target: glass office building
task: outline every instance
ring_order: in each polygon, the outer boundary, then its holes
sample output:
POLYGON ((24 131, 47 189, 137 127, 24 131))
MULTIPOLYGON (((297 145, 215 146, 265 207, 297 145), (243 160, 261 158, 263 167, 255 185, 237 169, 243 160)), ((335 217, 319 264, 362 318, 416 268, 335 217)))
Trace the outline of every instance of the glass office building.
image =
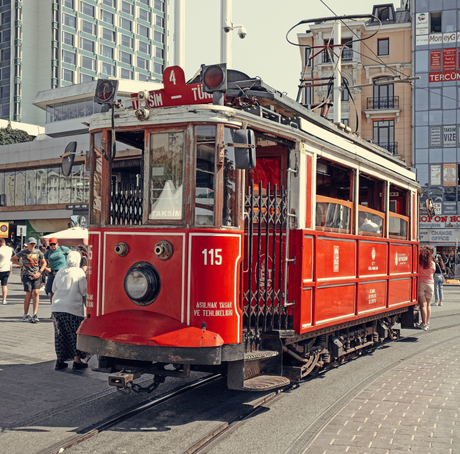
POLYGON ((166 28, 167 0, 0 0, 0 118, 44 125, 45 121, 44 112, 33 106, 32 102, 38 91, 86 82, 103 77, 110 77, 142 81, 151 80, 161 80, 167 56, 166 28))
POLYGON ((459 176, 460 146, 458 125, 460 118, 460 5, 456 0, 414 0, 411 6, 412 24, 412 51, 413 75, 421 78, 413 82, 413 164, 416 168, 422 191, 420 226, 421 230, 421 243, 434 245, 438 252, 453 254, 460 237, 460 187, 459 176), (431 198, 435 207, 436 216, 429 217, 424 203, 427 198, 431 198))

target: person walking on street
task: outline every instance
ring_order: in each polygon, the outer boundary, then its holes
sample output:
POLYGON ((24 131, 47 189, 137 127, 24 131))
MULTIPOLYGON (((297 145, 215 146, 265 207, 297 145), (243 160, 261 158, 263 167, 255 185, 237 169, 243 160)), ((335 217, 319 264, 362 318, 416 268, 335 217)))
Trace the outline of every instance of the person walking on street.
POLYGON ((42 273, 46 265, 43 255, 37 247, 37 240, 31 236, 28 240, 27 249, 24 249, 14 256, 12 258, 13 263, 22 266, 22 280, 26 294, 24 301, 24 314, 22 320, 24 322, 28 322, 35 323, 39 322, 38 315, 37 315, 39 303, 39 295, 42 273), (33 299, 33 316, 28 315, 31 299, 33 299))
POLYGON ((434 283, 433 276, 436 268, 433 258, 434 249, 430 246, 427 245, 420 249, 419 262, 420 266, 419 271, 419 303, 422 321, 419 327, 425 331, 429 329, 429 324, 431 313, 431 308, 430 304, 434 291, 434 283))
POLYGON ((45 292, 50 295, 50 303, 52 303, 53 293, 52 288, 56 273, 62 268, 66 266, 66 257, 65 255, 69 253, 70 249, 64 246, 59 246, 57 238, 50 238, 49 243, 50 249, 44 253, 44 257, 47 262, 47 266, 44 271, 48 274, 47 282, 46 283, 45 292))
POLYGON ((443 297, 443 285, 445 282, 445 277, 447 272, 442 259, 440 255, 437 255, 435 262, 436 269, 434 276, 434 286, 435 302, 431 306, 441 306, 443 305, 442 301, 443 297))
POLYGON ((74 361, 72 369, 77 370, 87 368, 88 364, 80 360, 87 355, 76 348, 76 343, 77 337, 76 333, 81 323, 84 319, 85 311, 84 303, 87 289, 86 276, 84 272, 80 267, 81 256, 78 252, 73 251, 68 254, 67 259, 66 266, 58 271, 54 279, 52 290, 54 295, 52 301, 51 311, 55 330, 55 350, 57 358, 55 370, 60 370, 68 367, 67 361, 73 359, 74 361))
POLYGON ((7 304, 6 297, 7 299, 7 283, 8 279, 12 272, 12 265, 11 258, 13 254, 13 249, 6 245, 6 241, 4 238, 0 238, 0 281, 2 289, 2 304, 5 305, 7 304))

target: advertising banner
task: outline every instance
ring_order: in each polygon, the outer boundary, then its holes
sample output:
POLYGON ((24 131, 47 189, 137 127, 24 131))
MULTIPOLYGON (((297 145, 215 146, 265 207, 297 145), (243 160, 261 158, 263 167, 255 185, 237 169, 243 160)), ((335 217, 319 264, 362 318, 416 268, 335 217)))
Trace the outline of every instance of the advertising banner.
POLYGON ((430 71, 440 71, 441 69, 441 50, 430 51, 430 71))
POLYGON ((457 68, 456 59, 457 49, 455 48, 450 48, 448 49, 443 49, 443 70, 446 71, 455 71, 457 68))
POLYGON ((457 186, 457 175, 456 168, 457 164, 453 163, 443 164, 443 186, 457 186))
POLYGON ((7 222, 0 222, 0 238, 8 238, 9 234, 9 223, 7 222))

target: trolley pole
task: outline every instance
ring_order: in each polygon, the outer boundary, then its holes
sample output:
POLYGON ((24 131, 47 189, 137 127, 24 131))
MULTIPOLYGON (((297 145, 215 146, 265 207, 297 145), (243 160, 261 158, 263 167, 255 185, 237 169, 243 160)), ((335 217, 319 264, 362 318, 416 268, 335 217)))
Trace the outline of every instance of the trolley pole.
MULTIPOLYGON (((341 123, 341 91, 340 89, 342 84, 341 69, 341 59, 342 51, 341 47, 334 47, 334 52, 338 53, 338 57, 336 57, 336 62, 334 84, 334 96, 333 115, 333 119, 334 123, 341 123)), ((340 46, 341 42, 341 25, 340 21, 337 21, 334 27, 334 46, 340 46)))

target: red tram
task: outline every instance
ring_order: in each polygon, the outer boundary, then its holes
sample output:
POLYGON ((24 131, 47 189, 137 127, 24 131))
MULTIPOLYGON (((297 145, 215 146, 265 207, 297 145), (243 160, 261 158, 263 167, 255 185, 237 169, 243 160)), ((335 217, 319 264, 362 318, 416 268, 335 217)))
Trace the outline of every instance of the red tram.
MULTIPOLYGON (((110 372, 109 383, 124 388, 141 373, 154 374, 156 385, 167 376, 188 376, 191 370, 218 370, 226 374, 229 389, 264 390, 292 383, 361 349, 399 334, 392 326, 399 321, 403 327, 413 327, 417 294, 419 186, 413 171, 393 155, 318 116, 266 84, 237 71, 221 72, 227 87, 218 86, 213 97, 200 82, 186 84, 182 68, 170 67, 164 72, 164 89, 133 95, 132 106, 113 101, 104 112, 91 117, 90 188, 90 216, 87 317, 78 330, 78 349, 98 355, 99 371, 110 372)), ((114 82, 99 80, 97 96, 101 102, 114 100, 114 82)))

